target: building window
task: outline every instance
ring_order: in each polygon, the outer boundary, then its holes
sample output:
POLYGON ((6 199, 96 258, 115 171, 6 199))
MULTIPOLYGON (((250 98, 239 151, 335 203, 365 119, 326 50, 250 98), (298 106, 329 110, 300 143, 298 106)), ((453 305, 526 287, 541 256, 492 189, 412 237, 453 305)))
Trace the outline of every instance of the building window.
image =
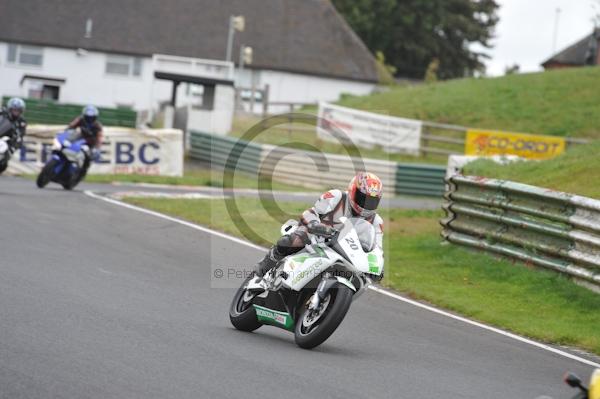
POLYGON ((142 65, 141 58, 135 57, 133 59, 133 65, 132 72, 134 76, 139 76, 141 75, 142 65))
POLYGON ((17 45, 11 44, 9 44, 8 47, 7 61, 10 63, 14 63, 16 62, 17 54, 17 45))
POLYGON ((106 73, 108 74, 124 76, 141 76, 142 68, 142 59, 137 57, 122 56, 116 55, 108 55, 106 62, 106 73))
POLYGON ((25 45, 9 44, 8 43, 7 60, 8 63, 23 65, 42 66, 43 60, 43 48, 41 47, 25 45))

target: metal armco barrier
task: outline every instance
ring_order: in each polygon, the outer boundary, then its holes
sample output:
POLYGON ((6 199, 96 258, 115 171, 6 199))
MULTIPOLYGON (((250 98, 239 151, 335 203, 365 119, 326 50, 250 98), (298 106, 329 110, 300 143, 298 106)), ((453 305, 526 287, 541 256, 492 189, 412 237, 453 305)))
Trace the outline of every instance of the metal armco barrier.
POLYGON ((404 164, 380 160, 355 158, 342 155, 321 153, 265 144, 250 143, 232 138, 191 131, 191 158, 212 164, 219 168, 234 169, 255 175, 271 176, 276 181, 304 186, 309 188, 344 187, 357 170, 366 170, 376 174, 381 178, 386 189, 398 194, 442 197, 444 190, 445 167, 436 165, 404 164))
POLYGON ((225 168, 227 161, 231 154, 236 155, 232 158, 237 159, 236 169, 248 173, 253 174, 257 174, 261 160, 262 146, 253 143, 249 143, 245 146, 234 138, 196 132, 191 132, 191 149, 190 154, 192 158, 206 162, 219 168, 225 168))
POLYGON ((445 195, 447 202, 444 206, 447 217, 441 221, 443 228, 442 236, 449 242, 482 250, 509 257, 566 274, 577 279, 600 287, 600 201, 571 194, 554 191, 514 182, 459 175, 448 179, 448 189, 445 195))
POLYGON ((443 196, 444 192, 444 181, 445 171, 442 175, 443 166, 420 164, 400 163, 396 163, 395 184, 395 193, 402 194, 417 195, 439 197, 443 196))

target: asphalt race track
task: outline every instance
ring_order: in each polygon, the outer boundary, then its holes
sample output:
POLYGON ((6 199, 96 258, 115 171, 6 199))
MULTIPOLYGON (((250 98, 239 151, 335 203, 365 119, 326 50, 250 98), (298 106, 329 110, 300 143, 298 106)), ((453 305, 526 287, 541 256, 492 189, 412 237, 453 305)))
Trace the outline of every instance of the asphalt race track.
POLYGON ((322 346, 312 351, 297 348, 290 333, 265 326, 253 334, 235 331, 228 321, 228 307, 234 290, 211 287, 211 262, 224 266, 245 264, 261 255, 258 250, 163 219, 89 197, 80 191, 66 192, 54 185, 45 190, 36 189, 33 181, 0 176, 0 398, 384 398, 536 398, 543 395, 564 399, 576 393, 562 383, 562 374, 569 369, 588 379, 592 367, 510 338, 369 291, 354 304, 340 329, 322 346))

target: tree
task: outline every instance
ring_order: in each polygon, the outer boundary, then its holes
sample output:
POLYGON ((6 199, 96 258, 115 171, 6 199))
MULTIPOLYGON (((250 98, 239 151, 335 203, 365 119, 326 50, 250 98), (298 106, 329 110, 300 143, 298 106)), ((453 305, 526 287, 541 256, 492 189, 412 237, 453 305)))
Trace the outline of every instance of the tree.
POLYGON ((427 68, 425 73, 424 80, 427 83, 432 83, 437 81, 438 79, 438 72, 440 64, 439 60, 435 57, 430 63, 427 68))
POLYGON ((593 11, 592 22, 594 26, 594 28, 599 28, 600 26, 600 0, 595 0, 591 2, 591 7, 593 11))
POLYGON ((483 60, 487 55, 472 49, 472 45, 476 44, 486 49, 491 47, 490 41, 493 37, 493 30, 498 20, 497 13, 498 5, 496 0, 332 0, 334 5, 372 52, 382 51, 387 63, 396 67, 398 76, 423 79, 428 67, 436 58, 439 62, 437 76, 441 79, 470 76, 475 72, 484 70, 483 60))
POLYGON ((506 66, 504 70, 505 75, 509 75, 518 74, 520 70, 520 66, 516 63, 511 66, 506 66))

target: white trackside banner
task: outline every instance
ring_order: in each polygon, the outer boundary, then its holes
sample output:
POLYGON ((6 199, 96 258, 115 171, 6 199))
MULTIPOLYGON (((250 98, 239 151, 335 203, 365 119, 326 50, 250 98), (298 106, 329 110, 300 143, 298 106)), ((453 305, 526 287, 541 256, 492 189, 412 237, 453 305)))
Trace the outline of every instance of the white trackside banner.
POLYGON ((321 102, 319 106, 319 120, 317 128, 317 133, 320 138, 329 141, 342 142, 350 140, 358 147, 371 148, 378 146, 388 152, 395 152, 419 155, 422 126, 421 121, 383 115, 321 102))
MULTIPOLYGON (((143 130, 115 127, 105 127, 100 160, 93 162, 89 170, 89 174, 137 174, 175 176, 183 176, 183 135, 181 130, 171 129, 147 129, 143 130)), ((28 127, 23 147, 13 155, 9 163, 8 173, 37 173, 46 162, 51 154, 53 140, 56 134, 64 130, 64 126, 33 125, 28 127)))

